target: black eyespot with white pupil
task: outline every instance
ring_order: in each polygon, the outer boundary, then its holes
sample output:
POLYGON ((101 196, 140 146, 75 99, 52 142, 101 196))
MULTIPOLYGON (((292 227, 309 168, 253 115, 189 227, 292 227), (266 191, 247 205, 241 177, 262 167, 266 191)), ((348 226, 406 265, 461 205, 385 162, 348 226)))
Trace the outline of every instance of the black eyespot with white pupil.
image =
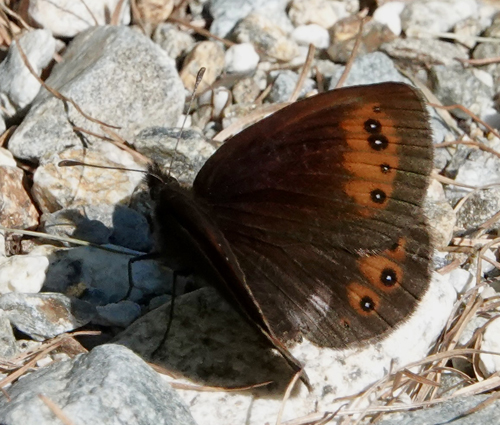
POLYGON ((370 192, 370 194, 371 200, 375 203, 380 204, 384 203, 387 197, 386 193, 383 191, 379 189, 376 189, 370 192))
POLYGON ((366 312, 370 312, 374 310, 375 308, 375 304, 373 300, 368 296, 364 296, 360 301, 360 306, 362 310, 366 312))
POLYGON ((384 175, 385 174, 389 173, 391 170, 391 166, 387 164, 382 164, 380 165, 381 171, 384 175))
POLYGON ((389 287, 391 287, 397 284, 397 276, 396 271, 390 268, 385 268, 381 273, 380 280, 383 285, 389 287))
POLYGON ((365 121, 364 126, 365 131, 372 134, 379 134, 381 131, 381 127, 382 129, 381 123, 377 120, 373 119, 369 119, 365 121))
POLYGON ((372 149, 376 151, 380 151, 385 150, 388 146, 389 142, 387 138, 384 135, 380 134, 372 134, 367 139, 369 144, 372 149))

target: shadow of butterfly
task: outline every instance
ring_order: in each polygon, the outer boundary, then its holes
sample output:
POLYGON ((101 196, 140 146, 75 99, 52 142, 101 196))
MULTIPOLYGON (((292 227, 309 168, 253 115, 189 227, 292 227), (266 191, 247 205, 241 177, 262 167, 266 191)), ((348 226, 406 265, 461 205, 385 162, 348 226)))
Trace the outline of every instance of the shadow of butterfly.
POLYGON ((205 275, 228 297, 297 370, 301 366, 288 349, 303 337, 320 346, 338 349, 367 343, 386 335, 411 315, 428 287, 430 276, 431 247, 422 205, 433 163, 432 140, 426 108, 419 92, 404 83, 383 83, 374 85, 343 88, 296 102, 242 131, 219 148, 198 173, 191 190, 183 188, 154 164, 147 179, 152 197, 156 202, 155 217, 158 246, 167 265, 175 270, 191 270, 205 275))

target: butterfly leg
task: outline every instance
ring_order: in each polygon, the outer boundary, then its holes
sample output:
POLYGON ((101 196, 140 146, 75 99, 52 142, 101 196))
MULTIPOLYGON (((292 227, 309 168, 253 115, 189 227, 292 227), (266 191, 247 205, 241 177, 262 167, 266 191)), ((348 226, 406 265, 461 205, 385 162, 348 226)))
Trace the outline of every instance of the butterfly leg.
POLYGON ((166 342, 170 331, 174 316, 174 311, 175 301, 177 293, 177 282, 179 277, 184 276, 190 276, 192 273, 185 271, 175 271, 174 269, 173 274, 172 290, 170 304, 167 314, 167 326, 162 339, 155 350, 152 352, 151 356, 154 357, 160 350, 164 346, 166 342))
POLYGON ((156 252, 152 252, 147 254, 137 256, 132 258, 128 261, 127 267, 128 273, 128 281, 129 287, 127 293, 124 298, 125 299, 129 299, 132 290, 134 286, 132 270, 132 264, 138 261, 143 261, 151 259, 156 259, 160 258, 160 254, 156 252))

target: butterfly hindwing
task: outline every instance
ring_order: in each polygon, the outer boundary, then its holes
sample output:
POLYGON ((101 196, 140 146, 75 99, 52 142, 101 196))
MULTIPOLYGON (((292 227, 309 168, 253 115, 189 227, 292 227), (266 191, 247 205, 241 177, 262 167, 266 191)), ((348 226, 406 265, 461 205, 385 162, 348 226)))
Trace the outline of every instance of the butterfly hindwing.
POLYGON ((415 90, 405 84, 385 83, 377 85, 353 87, 333 91, 297 102, 248 128, 227 142, 209 159, 196 178, 193 188, 195 198, 207 206, 210 215, 231 249, 245 278, 241 284, 251 295, 269 326, 271 334, 284 344, 303 336, 322 346, 342 347, 368 340, 388 332, 409 316, 428 286, 431 249, 422 207, 432 163, 432 143, 425 106, 415 90))

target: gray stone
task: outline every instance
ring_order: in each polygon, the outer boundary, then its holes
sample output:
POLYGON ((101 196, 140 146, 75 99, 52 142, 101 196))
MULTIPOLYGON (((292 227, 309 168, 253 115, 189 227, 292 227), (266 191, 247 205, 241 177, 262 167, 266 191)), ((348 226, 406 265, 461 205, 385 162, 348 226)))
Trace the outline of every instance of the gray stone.
MULTIPOLYGON (((274 81, 270 92, 266 99, 271 103, 288 102, 295 89, 299 76, 298 74, 290 70, 285 70, 283 71, 271 72, 271 77, 274 81)), ((311 79, 307 78, 305 81, 299 94, 299 98, 303 97, 315 88, 315 82, 311 79)))
POLYGON ((98 244, 113 244, 139 251, 148 252, 152 249, 153 243, 149 229, 149 224, 144 216, 131 208, 121 205, 114 206, 103 204, 83 206, 60 210, 54 213, 44 213, 41 219, 42 230, 53 235, 70 237, 98 244))
POLYGON ((14 357, 19 354, 19 350, 16 344, 16 339, 14 336, 12 328, 8 316, 4 311, 0 310, 0 358, 7 359, 14 357))
POLYGON ((252 104, 259 95, 261 91, 259 86, 257 82, 254 78, 244 78, 237 81, 232 90, 233 97, 235 104, 252 104))
POLYGON ((195 45, 195 38, 185 31, 179 29, 176 25, 168 23, 162 23, 156 27, 153 35, 153 39, 173 60, 181 57, 195 45))
POLYGON ((10 293, 0 296, 0 309, 4 311, 12 324, 19 330, 24 333, 39 341, 54 337, 65 332, 69 332, 90 322, 95 313, 95 309, 88 303, 77 299, 71 299, 61 294, 53 293, 27 294, 15 293, 10 293))
MULTIPOLYGON (((433 92, 440 101, 445 105, 459 104, 464 106, 469 109, 474 114, 481 116, 493 109, 493 87, 489 86, 476 77, 472 69, 465 69, 461 66, 453 67, 437 66, 433 66, 430 71, 429 75, 431 83, 433 87, 433 92)), ((461 119, 471 119, 469 115, 458 109, 452 109, 451 113, 461 119)))
POLYGON ((458 45, 451 43, 433 39, 401 38, 396 39, 381 46, 381 50, 394 58, 410 61, 413 63, 418 62, 426 65, 435 64, 439 64, 449 66, 457 65, 457 59, 468 59, 468 51, 464 48, 458 45))
POLYGON ((103 306, 96 306, 97 315, 91 323, 106 326, 116 326, 124 328, 128 326, 141 315, 141 309, 139 305, 131 301, 126 300, 118 303, 113 303, 103 306))
POLYGON ((113 345, 105 345, 95 348, 88 354, 78 356, 71 360, 55 363, 31 373, 18 381, 8 389, 10 401, 5 397, 0 398, 0 415, 2 422, 11 425, 54 425, 57 421, 53 413, 39 397, 41 393, 59 407, 73 424, 126 425, 196 425, 188 409, 173 389, 143 361, 124 347, 113 345))
MULTIPOLYGON (((500 56, 500 43, 482 43, 477 45, 472 54, 473 59, 483 59, 492 58, 500 56)), ((498 93, 500 90, 500 64, 496 63, 485 65, 479 68, 485 70, 493 76, 495 87, 495 91, 498 93)))
POLYGON ((239 43, 252 43, 256 49, 272 59, 286 62, 290 61, 299 55, 300 50, 298 44, 290 38, 287 32, 282 28, 274 23, 271 15, 260 12, 248 15, 238 23, 234 30, 234 36, 239 43))
MULTIPOLYGON (((408 83, 409 81, 398 72, 392 61, 386 54, 379 52, 374 52, 356 58, 351 69, 344 85, 345 87, 354 85, 369 84, 391 81, 408 83)), ((331 80, 329 89, 332 90, 340 78, 344 70, 344 66, 334 72, 331 80)))
MULTIPOLYGON (((466 155, 465 159, 458 168, 455 178, 457 182, 466 184, 470 186, 481 187, 492 184, 496 184, 500 183, 500 158, 490 153, 477 149, 470 149, 464 146, 463 154, 466 155)), ((498 144, 490 144, 489 147, 498 150, 498 144)))
POLYGON ((286 14, 285 10, 289 1, 287 0, 212 0, 209 5, 209 9, 210 13, 214 19, 211 25, 210 30, 212 33, 221 37, 226 37, 240 20, 244 18, 253 12, 260 12, 264 15, 270 17, 276 23, 286 28, 291 31, 293 27, 286 14))
POLYGON ((454 211, 451 206, 447 201, 441 184, 434 180, 431 183, 424 205, 425 209, 425 214, 428 220, 432 241, 435 248, 440 249, 447 247, 453 235, 457 219, 454 211))
MULTIPOLYGON (((500 189, 495 187, 479 191, 471 195, 458 211, 457 216, 457 224, 460 229, 470 229, 484 223, 486 221, 497 213, 500 209, 500 189)), ((491 226, 492 229, 496 229, 500 228, 500 224, 498 221, 491 226)))
MULTIPOLYGON (((135 252, 131 252, 124 249, 122 253, 116 252, 111 252, 92 247, 79 247, 74 249, 60 250, 53 254, 44 285, 44 290, 58 292, 77 291, 77 293, 85 291, 82 299, 86 300, 95 305, 105 305, 109 303, 115 303, 123 299, 129 291, 128 261, 139 254, 135 252)), ((137 261, 133 263, 132 272, 132 280, 134 287, 130 297, 133 302, 139 300, 145 295, 153 295, 169 293, 171 286, 171 272, 161 266, 155 261, 137 261)))
MULTIPOLYGON (((0 118, 10 117, 23 108, 30 104, 40 90, 41 85, 25 65, 16 42, 13 42, 6 57, 0 64, 0 118)), ((55 41, 49 30, 35 30, 27 33, 19 38, 20 45, 35 73, 39 76, 44 68, 48 65, 52 58, 55 51, 55 41)), ((3 132, 0 127, 0 134, 3 132)))
MULTIPOLYGON (((94 27, 75 38, 64 55, 64 61, 55 67, 45 83, 71 98, 89 115, 107 123, 121 127, 114 130, 127 140, 143 128, 155 125, 172 125, 176 123, 184 103, 184 91, 173 61, 160 47, 144 36, 127 27, 94 27)), ((89 121, 69 105, 67 113, 62 102, 43 89, 34 101, 30 111, 9 142, 9 149, 17 156, 26 160, 39 161, 41 157, 65 150, 72 146, 82 146, 82 139, 91 144, 95 137, 74 132, 70 122, 87 130, 102 134, 99 125, 89 121)))
POLYGON ((133 144, 137 151, 152 159, 165 169, 172 167, 171 171, 172 175, 180 182, 192 185, 196 175, 206 161, 215 151, 214 145, 209 141, 198 131, 191 129, 186 129, 182 131, 181 138, 179 140, 180 130, 176 128, 153 127, 145 129, 134 138, 133 144), (171 166, 172 156, 174 156, 173 164, 171 166))

